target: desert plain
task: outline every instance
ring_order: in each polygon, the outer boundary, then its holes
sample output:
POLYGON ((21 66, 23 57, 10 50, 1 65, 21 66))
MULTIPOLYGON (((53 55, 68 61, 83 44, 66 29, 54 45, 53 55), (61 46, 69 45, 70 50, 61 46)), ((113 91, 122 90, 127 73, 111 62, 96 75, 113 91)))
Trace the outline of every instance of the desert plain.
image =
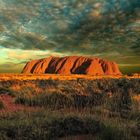
POLYGON ((74 139, 77 140, 81 139, 88 140, 109 140, 107 139, 118 140, 122 139, 126 140, 131 139, 138 140, 140 137, 139 133, 140 125, 140 76, 136 74, 132 76, 121 75, 113 76, 114 75, 99 76, 72 74, 73 75, 51 74, 0 74, 0 140, 25 139, 43 139, 41 140, 50 139, 70 140, 74 139))

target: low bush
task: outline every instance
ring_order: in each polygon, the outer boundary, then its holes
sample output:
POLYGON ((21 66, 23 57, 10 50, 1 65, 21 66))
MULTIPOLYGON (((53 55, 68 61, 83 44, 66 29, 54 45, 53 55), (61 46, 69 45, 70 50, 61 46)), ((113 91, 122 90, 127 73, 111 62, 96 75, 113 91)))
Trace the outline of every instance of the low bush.
POLYGON ((14 93, 16 92, 12 90, 12 89, 4 87, 0 87, 0 94, 9 94, 7 95, 15 96, 16 93, 14 93))
POLYGON ((28 105, 31 106, 38 106, 51 107, 53 109, 58 109, 68 107, 70 107, 72 103, 72 99, 69 97, 65 95, 58 93, 49 93, 47 94, 39 94, 35 96, 31 97, 23 96, 19 96, 15 99, 15 103, 28 105))
POLYGON ((4 105, 2 101, 0 99, 0 109, 3 109, 4 107, 4 105))
POLYGON ((23 114, 19 114, 18 119, 16 115, 16 119, 13 117, 12 119, 11 117, 6 119, 7 120, 1 119, 0 122, 0 134, 1 138, 8 140, 12 140, 13 139, 17 140, 20 139, 24 140, 28 139, 32 140, 37 139, 52 139, 50 140, 55 139, 59 137, 67 136, 68 135, 87 134, 94 134, 100 132, 102 124, 98 121, 96 120, 92 117, 88 117, 72 115, 61 115, 49 116, 52 118, 46 117, 41 117, 41 118, 34 114, 30 113, 30 115, 26 114, 28 115, 25 117, 21 115, 23 114))

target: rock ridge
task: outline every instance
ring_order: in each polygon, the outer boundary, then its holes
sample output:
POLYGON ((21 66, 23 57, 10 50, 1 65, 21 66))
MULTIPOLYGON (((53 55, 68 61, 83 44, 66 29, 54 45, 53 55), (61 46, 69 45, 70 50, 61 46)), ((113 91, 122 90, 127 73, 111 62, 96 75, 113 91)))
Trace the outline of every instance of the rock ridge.
POLYGON ((113 62, 103 59, 91 57, 78 56, 74 56, 56 57, 51 57, 53 56, 46 58, 37 60, 33 60, 27 63, 24 68, 23 67, 22 73, 29 74, 29 73, 36 74, 44 74, 48 73, 53 74, 61 74, 66 75, 74 74, 78 74, 97 75, 119 75, 123 74, 121 73, 117 64, 118 63, 113 62))

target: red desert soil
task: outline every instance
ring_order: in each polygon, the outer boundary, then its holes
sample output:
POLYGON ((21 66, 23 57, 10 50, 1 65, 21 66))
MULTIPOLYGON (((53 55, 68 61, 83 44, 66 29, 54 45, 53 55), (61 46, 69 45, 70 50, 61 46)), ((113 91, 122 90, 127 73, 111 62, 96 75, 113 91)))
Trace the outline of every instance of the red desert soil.
POLYGON ((3 103, 4 105, 4 109, 2 109, 0 110, 0 114, 8 112, 14 112, 26 110, 30 110, 34 111, 38 108, 34 107, 31 107, 18 104, 15 104, 14 102, 14 98, 12 96, 4 94, 2 94, 1 96, 0 94, 0 99, 3 103))
POLYGON ((76 74, 95 75, 122 75, 122 74, 119 69, 118 65, 114 62, 113 62, 103 59, 91 57, 77 56, 67 56, 65 57, 51 57, 37 60, 33 60, 27 63, 24 68, 22 72, 22 73, 27 74, 31 73, 36 74, 43 74, 47 73, 56 74, 61 74, 65 75, 76 74))

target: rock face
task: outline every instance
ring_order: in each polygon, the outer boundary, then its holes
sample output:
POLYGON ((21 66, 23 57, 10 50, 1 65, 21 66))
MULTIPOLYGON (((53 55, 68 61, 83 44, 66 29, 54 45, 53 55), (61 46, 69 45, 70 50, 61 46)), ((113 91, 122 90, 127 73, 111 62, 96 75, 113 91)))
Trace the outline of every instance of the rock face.
POLYGON ((28 73, 39 74, 51 73, 52 74, 61 74, 66 75, 75 74, 79 74, 96 75, 121 75, 121 73, 119 69, 117 64, 114 62, 110 62, 106 60, 98 58, 89 57, 77 56, 67 56, 65 57, 51 57, 37 60, 33 60, 27 63, 24 68, 22 72, 28 74, 28 73))

